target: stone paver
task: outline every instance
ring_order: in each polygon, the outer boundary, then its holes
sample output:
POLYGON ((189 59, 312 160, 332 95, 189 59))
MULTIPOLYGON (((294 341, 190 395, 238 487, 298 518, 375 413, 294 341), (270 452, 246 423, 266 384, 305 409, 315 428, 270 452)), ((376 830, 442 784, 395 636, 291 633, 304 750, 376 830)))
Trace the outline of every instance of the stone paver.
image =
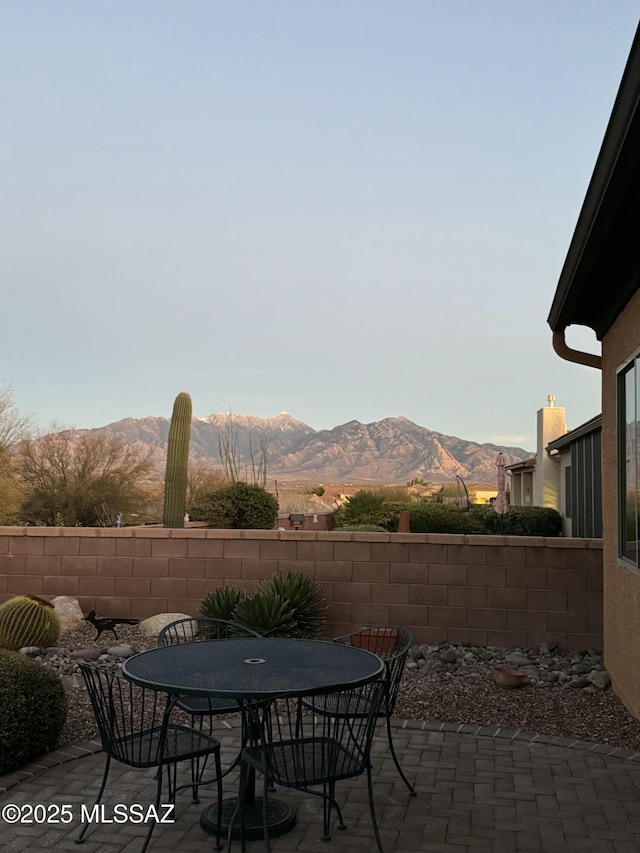
MULTIPOLYGON (((410 798, 393 765, 382 729, 373 746, 374 786, 380 831, 386 853, 483 853, 629 853, 640 850, 640 754, 601 745, 499 729, 411 721, 395 723, 396 743, 403 767, 416 784, 417 798, 410 798)), ((9 823, 0 817, 0 851, 12 853, 46 850, 92 853, 139 853, 146 827, 130 823, 95 823, 82 846, 75 846, 82 806, 92 806, 105 761, 98 744, 87 743, 61 750, 0 779, 0 809, 12 803, 24 808, 40 804, 49 809, 44 824, 34 812, 31 823, 9 823), (69 824, 53 821, 55 806, 70 805, 73 819, 69 824)), ((321 849, 335 853, 357 853, 376 850, 370 823, 365 777, 338 784, 337 793, 347 827, 346 832, 335 830, 329 846, 322 844, 322 803, 320 798, 284 789, 277 794, 297 807, 297 824, 290 832, 272 841, 273 853, 314 853, 321 849)), ((215 798, 211 789, 203 788, 200 805, 192 805, 187 790, 178 797, 175 823, 156 827, 150 848, 151 853, 211 853, 215 843, 199 826, 200 813, 215 798)), ((115 802, 147 806, 155 798, 154 772, 128 768, 114 761, 104 800, 107 819, 115 802)), ((238 743, 238 729, 226 727, 217 732, 223 742, 223 757, 232 755, 238 743)), ((237 790, 237 774, 225 778, 225 793, 237 790)), ((264 842, 248 842, 247 851, 264 850, 264 842)))

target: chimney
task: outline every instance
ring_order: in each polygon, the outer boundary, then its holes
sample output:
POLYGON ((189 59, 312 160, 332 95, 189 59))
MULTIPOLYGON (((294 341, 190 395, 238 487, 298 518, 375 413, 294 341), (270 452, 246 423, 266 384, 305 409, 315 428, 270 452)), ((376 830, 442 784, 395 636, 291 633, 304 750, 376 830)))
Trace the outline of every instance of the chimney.
POLYGON ((537 411, 537 442, 536 465, 533 481, 533 505, 556 508, 560 506, 560 466, 557 459, 549 457, 546 448, 548 444, 566 433, 565 407, 555 407, 555 395, 548 395, 548 406, 537 411))

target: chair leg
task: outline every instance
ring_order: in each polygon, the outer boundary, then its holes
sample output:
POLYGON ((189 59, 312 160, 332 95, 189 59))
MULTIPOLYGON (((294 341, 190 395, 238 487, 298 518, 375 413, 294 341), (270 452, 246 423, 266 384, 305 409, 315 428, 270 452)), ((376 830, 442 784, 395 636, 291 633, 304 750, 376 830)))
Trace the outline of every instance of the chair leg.
POLYGON ((346 826, 343 820, 342 814, 339 806, 336 800, 333 798, 332 805, 333 809, 335 809, 338 822, 338 829, 342 831, 346 830, 346 826))
MULTIPOLYGON (((103 795, 106 786, 107 778, 109 773, 111 760, 111 756, 107 754, 106 758, 102 781, 95 802, 94 807, 98 805, 103 795)), ((75 841, 76 845, 84 842, 84 837, 89 825, 89 821, 87 820, 84 825, 79 836, 75 841)))
POLYGON ((322 841, 329 841, 331 838, 330 824, 331 816, 332 791, 330 785, 328 791, 326 782, 323 786, 322 798, 323 800, 323 832, 322 841))
MULTIPOLYGON (((199 786, 209 784, 213 781, 213 779, 204 781, 202 778, 206 769, 208 756, 204 756, 204 758, 200 757, 191 760, 191 777, 192 799, 193 804, 199 804, 199 786)), ((216 753, 219 761, 219 749, 216 753)), ((217 771, 215 781, 219 778, 217 771)), ((188 787, 183 785, 178 790, 182 790, 183 787, 188 787)))
POLYGON ((367 780, 370 811, 374 834, 379 853, 384 853, 376 818, 373 794, 371 767, 370 761, 367 766, 367 780))
POLYGON ((386 718, 387 736, 391 754, 394 762, 399 774, 409 791, 410 797, 415 797, 416 793, 413 787, 408 780, 401 767, 394 748, 391 727, 391 718, 387 713, 386 718))
MULTIPOLYGON (((169 797, 169 802, 175 802, 175 774, 177 770, 177 766, 174 761, 173 764, 166 764, 168 777, 169 797), (171 776, 173 766, 174 778, 172 785, 171 776)), ((156 813, 159 813, 162 792, 163 772, 163 764, 158 766, 158 774, 155 804, 156 813)), ((145 853, 150 841, 155 825, 155 821, 150 820, 146 837, 142 847, 140 853, 145 853)))
POLYGON ((199 759, 191 759, 192 799, 192 804, 199 804, 198 787, 198 780, 200 776, 199 769, 199 759))
POLYGON ((265 843, 265 848, 267 853, 271 853, 271 849, 268 822, 268 793, 270 785, 270 780, 267 773, 264 774, 263 797, 263 827, 265 843))
POLYGON ((221 840, 222 824, 223 790, 222 783, 222 777, 220 751, 219 748, 214 754, 214 759, 216 775, 217 801, 217 817, 215 850, 221 850, 222 848, 221 840))

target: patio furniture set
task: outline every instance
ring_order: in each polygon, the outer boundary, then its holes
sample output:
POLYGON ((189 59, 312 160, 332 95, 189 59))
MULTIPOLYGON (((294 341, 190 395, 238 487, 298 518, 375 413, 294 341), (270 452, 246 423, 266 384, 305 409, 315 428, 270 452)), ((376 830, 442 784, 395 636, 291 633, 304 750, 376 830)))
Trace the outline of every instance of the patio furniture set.
MULTIPOLYGON (((335 795, 336 782, 366 774, 372 828, 379 853, 384 853, 375 815, 370 756, 370 749, 377 721, 384 718, 391 755, 411 797, 416 793, 401 767, 394 749, 390 723, 407 654, 413 640, 411 632, 402 626, 372 626, 331 641, 263 637, 236 623, 215 619, 191 618, 172 623, 159 634, 157 648, 135 655, 124 663, 121 673, 97 663, 80 665, 92 704, 106 757, 103 776, 95 802, 99 804, 104 793, 112 758, 132 767, 157 768, 156 811, 160 809, 165 777, 168 803, 175 803, 176 792, 189 787, 196 804, 200 786, 215 784, 216 802, 201 813, 200 825, 215 837, 216 850, 226 835, 229 851, 235 838, 243 851, 247 840, 263 839, 269 852, 270 838, 287 832, 296 822, 295 809, 274 794, 275 788, 293 788, 323 798, 323 840, 329 840, 332 817, 335 813, 340 830, 346 828, 335 795), (212 735, 215 715, 237 713, 242 715, 241 749, 232 762, 222 770, 220 741, 212 735), (236 796, 223 796, 223 777, 240 765, 239 789, 236 796), (190 780, 177 786, 177 763, 189 762, 190 780), (191 726, 176 722, 174 708, 191 718, 191 726), (213 760, 215 773, 211 778, 204 778, 209 757, 213 760), (261 797, 256 795, 256 774, 262 777, 261 797)), ((150 820, 141 851, 147 850, 155 824, 150 820)), ((76 842, 83 842, 89 825, 85 822, 76 842)))

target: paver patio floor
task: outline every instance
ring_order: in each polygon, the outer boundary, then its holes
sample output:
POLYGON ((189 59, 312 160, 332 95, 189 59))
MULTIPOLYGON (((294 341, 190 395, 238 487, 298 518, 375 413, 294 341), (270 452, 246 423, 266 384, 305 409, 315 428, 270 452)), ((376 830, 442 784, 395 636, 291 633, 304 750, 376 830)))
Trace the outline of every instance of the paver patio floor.
MULTIPOLYGON (((386 853, 531 853, 583 853, 587 851, 640 852, 640 755, 605 746, 504 730, 411 721, 394 723, 394 739, 405 773, 416 782, 417 798, 410 798, 390 758, 384 730, 380 728, 373 746, 374 790, 380 830, 386 853)), ((101 778, 104 756, 95 745, 87 744, 59 751, 0 780, 0 804, 70 804, 74 819, 70 824, 8 823, 0 818, 0 850, 9 852, 49 850, 91 853, 139 853, 146 827, 133 823, 92 825, 82 846, 76 845, 82 803, 91 807, 101 778)), ((322 801, 318 798, 283 789, 277 795, 298 806, 297 824, 290 832, 272 841, 272 850, 345 853, 375 850, 368 805, 365 777, 338 784, 337 796, 348 829, 334 832, 330 842, 322 843, 322 801)), ((211 853, 215 842, 199 825, 200 813, 214 798, 213 789, 203 788, 199 805, 191 804, 188 790, 179 795, 175 823, 156 827, 149 850, 153 853, 211 853)), ((108 817, 113 803, 139 803, 146 807, 155 797, 153 771, 129 769, 114 761, 104 800, 108 817)), ((217 730, 223 744, 223 758, 231 756, 238 743, 238 728, 217 730)), ((231 773, 225 780, 225 793, 236 791, 238 775, 231 773)), ((262 840, 247 843, 249 853, 265 849, 262 840)))

